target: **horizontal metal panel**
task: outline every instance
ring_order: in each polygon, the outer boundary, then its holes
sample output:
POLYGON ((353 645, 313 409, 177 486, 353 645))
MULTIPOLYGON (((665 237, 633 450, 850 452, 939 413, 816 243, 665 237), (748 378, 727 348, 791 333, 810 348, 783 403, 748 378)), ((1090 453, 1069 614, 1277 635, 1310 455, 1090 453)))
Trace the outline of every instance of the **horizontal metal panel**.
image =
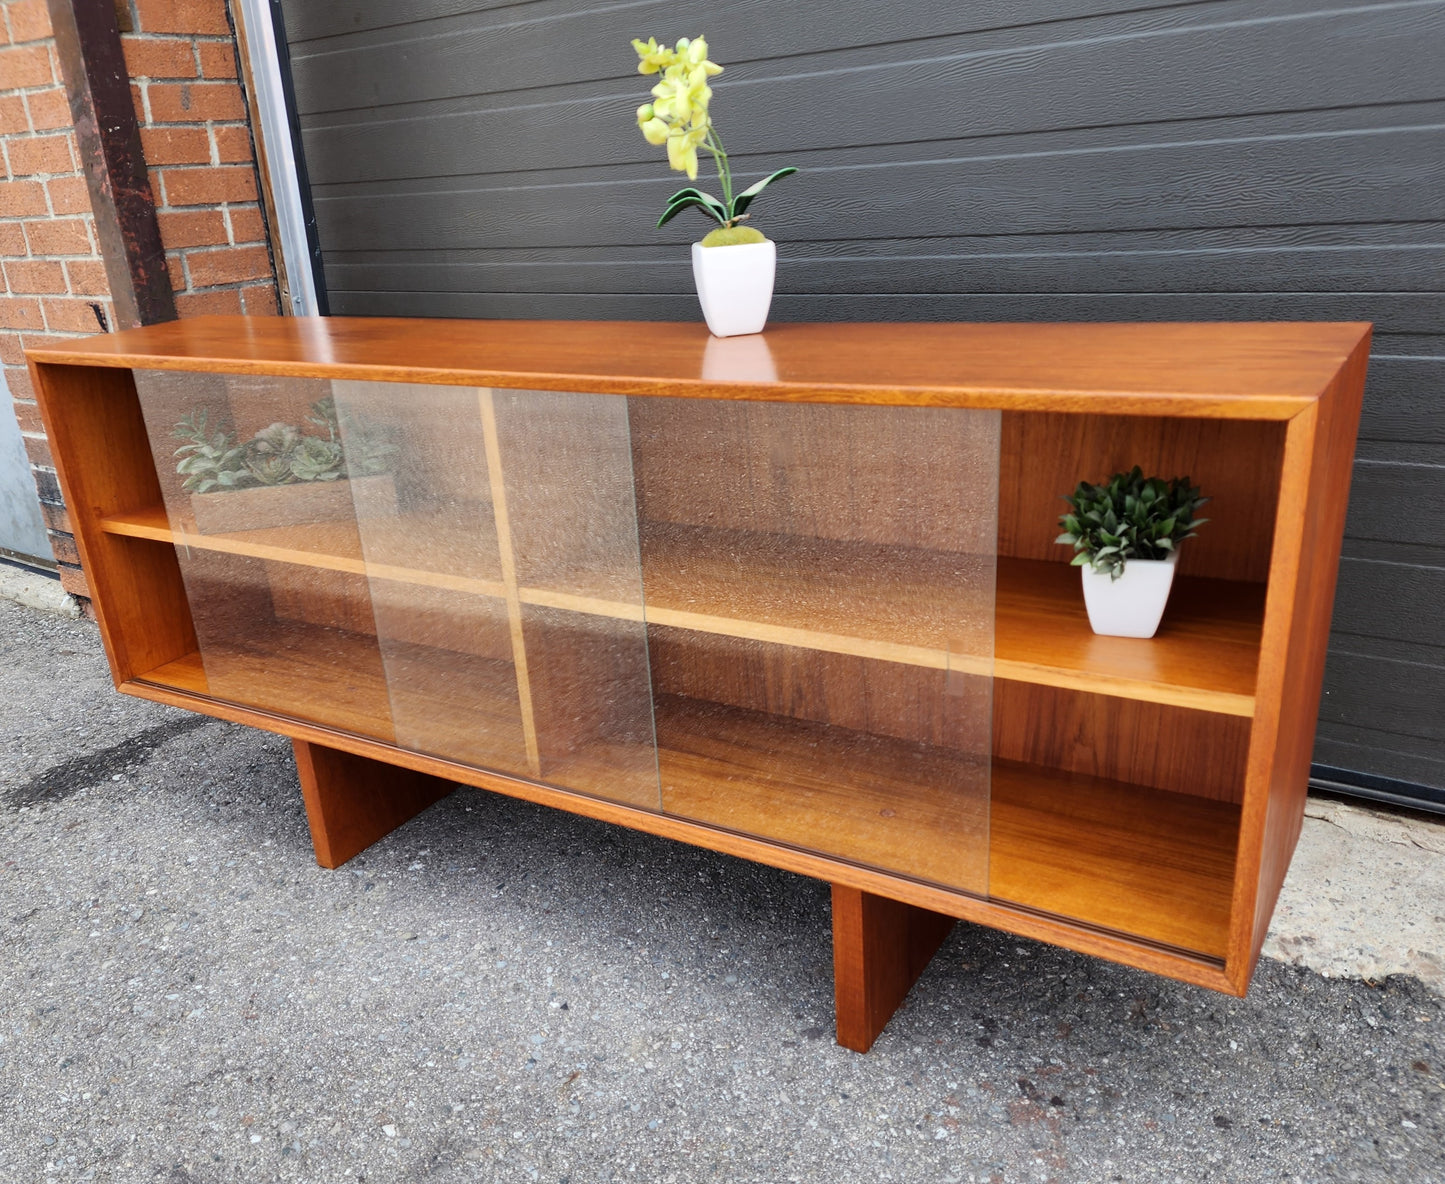
MULTIPOLYGON (((1052 0, 1045 16, 1023 20, 1016 0, 971 0, 970 4, 858 5, 842 10, 848 19, 804 20, 805 9, 794 13, 770 0, 731 0, 725 5, 689 0, 636 0, 623 6, 609 5, 588 11, 605 13, 612 22, 614 38, 654 35, 663 29, 698 29, 714 39, 756 32, 764 24, 771 30, 773 53, 795 52, 802 36, 817 37, 816 26, 827 25, 830 43, 840 46, 866 46, 883 42, 1024 24, 1050 24, 1098 13, 1132 12, 1140 22, 1166 16, 1179 5, 1158 0, 1052 0)), ((305 53, 340 45, 363 46, 399 36, 399 30, 432 32, 440 38, 453 35, 458 27, 476 24, 556 25, 588 15, 575 0, 408 0, 402 16, 393 0, 283 0, 288 38, 297 51, 305 53)))
MULTIPOLYGON (((1002 321, 1282 320, 1375 321, 1402 332, 1445 328, 1445 302, 1431 295, 1227 294, 1041 294, 862 292, 795 294, 782 289, 774 295, 771 318, 775 321, 1002 321)), ((537 309, 546 301, 557 299, 557 317, 592 316, 608 319, 603 309, 612 308, 614 317, 656 319, 665 302, 668 320, 701 319, 689 274, 677 266, 674 284, 639 285, 629 292, 603 293, 517 290, 520 284, 491 291, 373 291, 368 309, 389 309, 364 315, 478 316, 540 316, 532 311, 500 312, 500 308, 537 309)), ((348 292, 328 283, 334 310, 348 292)), ((858 287, 866 287, 865 277, 860 276, 858 287)))
MULTIPOLYGON (((1445 284, 1445 223, 1153 230, 1099 234, 952 236, 781 242, 779 289, 797 293, 858 291, 1061 293, 1252 292, 1378 292, 1387 276, 1389 293, 1438 292, 1445 284)), ((328 276, 340 288, 445 291, 590 291, 691 290, 689 247, 684 244, 658 241, 583 248, 501 247, 492 250, 371 248, 330 251, 328 276)), ((700 232, 706 225, 699 216, 682 228, 700 232)))
POLYGON ((1315 763, 1343 770, 1358 770, 1408 783, 1402 790, 1402 797, 1408 797, 1408 785, 1412 784, 1445 790, 1445 749, 1435 746, 1425 753, 1413 751, 1408 740, 1401 740, 1364 731, 1349 731, 1352 739, 1342 738, 1334 725, 1322 724, 1317 735, 1314 756, 1315 763))
MULTIPOLYGON (((1438 45, 1445 36, 1445 4, 1423 0, 1345 11, 1300 11, 1305 5, 1249 0, 1179 7, 1143 19, 1135 12, 1020 26, 1017 8, 1004 27, 980 25, 973 5, 849 6, 846 21, 813 19, 807 7, 787 8, 761 0, 724 6, 689 0, 664 10, 667 29, 705 29, 716 56, 727 64, 713 100, 729 137, 764 151, 882 142, 903 137, 916 142, 968 133, 992 135, 1049 128, 1125 124, 1147 111, 1156 120, 1437 98, 1438 45), (793 99, 805 87, 807 102, 793 99)), ((555 117, 537 112, 543 103, 571 107, 559 120, 589 126, 600 104, 619 96, 629 111, 645 92, 627 38, 650 23, 640 12, 623 22, 615 8, 573 6, 570 12, 504 9, 294 47, 297 102, 302 115, 372 108, 400 119, 429 120, 434 102, 497 96, 472 111, 500 107, 547 125, 555 117)))
POLYGON ((1321 721, 1374 731, 1393 736, 1409 736, 1439 745, 1439 754, 1445 754, 1445 668, 1363 656, 1335 650, 1330 653, 1327 664, 1326 691, 1321 704, 1321 721))
POLYGON ((1401 464, 1357 460, 1354 469, 1345 535, 1349 538, 1421 544, 1438 544, 1440 540, 1439 522, 1445 515, 1445 456, 1436 464, 1401 464))
MULTIPOLYGON (((908 160, 902 148, 858 150, 856 163, 831 162, 786 179, 757 217, 779 243, 839 238, 894 238, 930 235, 1101 232, 1192 227, 1445 220, 1445 113, 1440 124, 1366 132, 1354 127, 1289 135, 1263 134, 1170 142, 1156 129, 1146 129, 1151 142, 1127 146, 1062 142, 1069 137, 1048 137, 1054 148, 1004 153, 999 145, 937 146, 932 158, 908 160)), ((339 196, 324 186, 315 189, 316 211, 325 250, 364 249, 382 242, 401 249, 591 246, 650 241, 654 221, 674 183, 653 171, 644 175, 580 181, 575 173, 553 175, 550 183, 513 178, 500 181, 417 180, 404 193, 371 191, 339 196)), ((673 232, 679 242, 698 236, 695 228, 673 232)))
MULTIPOLYGON (((1436 651, 1432 656, 1435 664, 1444 665, 1445 629, 1445 567, 1428 567, 1345 558, 1340 564, 1332 630, 1337 635, 1358 634, 1364 637, 1392 639, 1418 645, 1424 622, 1433 620, 1442 628, 1426 633, 1425 644, 1436 651)), ((1362 643, 1338 641, 1358 649, 1362 643)), ((1440 703, 1440 712, 1445 716, 1445 702, 1440 703)))

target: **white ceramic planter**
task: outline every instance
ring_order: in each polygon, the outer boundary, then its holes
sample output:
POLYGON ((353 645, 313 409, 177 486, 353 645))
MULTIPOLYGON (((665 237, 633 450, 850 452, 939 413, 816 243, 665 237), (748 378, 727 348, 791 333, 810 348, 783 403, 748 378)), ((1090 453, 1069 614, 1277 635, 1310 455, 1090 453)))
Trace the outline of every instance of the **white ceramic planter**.
POLYGON ((700 302, 709 330, 718 338, 760 333, 765 326, 772 296, 776 266, 776 244, 770 240, 763 242, 704 248, 699 242, 692 245, 693 272, 700 302))
POLYGON ((1086 565, 1081 568, 1085 602, 1092 630, 1100 635, 1151 638, 1157 630, 1171 590, 1177 553, 1164 560, 1128 560, 1120 577, 1115 581, 1107 572, 1099 573, 1086 565))

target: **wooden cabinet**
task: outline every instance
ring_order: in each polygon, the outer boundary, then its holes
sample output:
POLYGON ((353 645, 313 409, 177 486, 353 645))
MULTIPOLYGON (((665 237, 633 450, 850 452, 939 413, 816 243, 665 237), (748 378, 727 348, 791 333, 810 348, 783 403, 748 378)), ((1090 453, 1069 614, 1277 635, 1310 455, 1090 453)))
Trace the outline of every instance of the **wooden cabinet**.
POLYGON ((832 882, 840 1041, 866 1049, 957 918, 977 921, 1237 994, 1246 989, 1300 826, 1369 336, 1368 325, 780 325, 757 337, 717 341, 693 325, 200 318, 29 352, 117 687, 124 691, 292 736, 319 861, 334 868, 461 781, 791 869, 832 882), (1164 625, 1151 641, 1093 635, 1068 551, 1054 544, 1062 494, 1134 464, 1166 476, 1189 474, 1213 499, 1206 528, 1184 548, 1164 625))

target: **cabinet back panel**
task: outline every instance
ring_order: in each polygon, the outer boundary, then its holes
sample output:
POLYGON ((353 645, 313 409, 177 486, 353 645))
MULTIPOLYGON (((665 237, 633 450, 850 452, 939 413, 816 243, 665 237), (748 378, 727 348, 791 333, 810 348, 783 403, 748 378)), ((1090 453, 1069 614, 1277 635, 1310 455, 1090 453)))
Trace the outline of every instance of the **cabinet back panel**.
POLYGON ((1080 479, 1098 483, 1137 464, 1150 476, 1189 476, 1210 500, 1201 513, 1210 520, 1180 552, 1179 573, 1263 582, 1267 578, 1283 449, 1283 424, 1265 422, 1033 413, 1003 413, 1000 465, 998 551, 1000 555, 1067 562, 1072 552, 1056 543, 1064 496, 1073 492, 1080 479))
POLYGON ((638 515, 642 520, 978 553, 993 550, 997 463, 997 413, 949 409, 755 403, 700 399, 636 398, 630 404, 638 515))
POLYGON ((993 717, 994 755, 1000 758, 1233 803, 1242 802, 1251 721, 1246 718, 1024 683, 997 680, 994 684, 993 717))

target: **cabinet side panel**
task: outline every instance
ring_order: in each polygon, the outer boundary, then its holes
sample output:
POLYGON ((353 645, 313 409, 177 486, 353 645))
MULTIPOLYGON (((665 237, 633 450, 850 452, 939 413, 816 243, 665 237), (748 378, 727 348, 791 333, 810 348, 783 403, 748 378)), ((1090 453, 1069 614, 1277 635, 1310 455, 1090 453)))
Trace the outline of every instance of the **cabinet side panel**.
POLYGON ((1274 525, 1275 498, 1283 448, 1283 432, 1279 424, 1225 420, 1005 412, 1002 423, 998 551, 1002 556, 1063 562, 1072 558, 1068 548, 1055 544, 1064 496, 1073 492, 1080 480, 1098 482, 1138 464, 1148 476, 1189 476, 1211 500, 1203 512, 1210 520, 1180 553, 1178 573, 1263 582, 1267 576, 1274 525))
MULTIPOLYGON (((1251 969, 1259 954, 1299 836, 1307 789, 1348 499, 1352 465, 1370 343, 1367 333, 1320 401, 1309 471, 1291 626, 1281 685, 1270 689, 1261 670, 1257 731, 1272 728, 1275 737, 1268 769, 1268 794, 1259 841, 1259 862, 1251 909, 1236 914, 1241 938, 1248 932, 1249 949, 1231 951, 1249 959, 1238 964, 1251 969), (1269 720, 1277 702, 1277 720, 1269 720)), ((1251 774, 1258 767, 1251 753, 1251 774)))
POLYGON ((196 639, 174 548, 162 543, 108 534, 99 528, 102 517, 160 504, 161 493, 131 371, 31 363, 34 382, 113 675, 118 684, 196 650, 196 639))

